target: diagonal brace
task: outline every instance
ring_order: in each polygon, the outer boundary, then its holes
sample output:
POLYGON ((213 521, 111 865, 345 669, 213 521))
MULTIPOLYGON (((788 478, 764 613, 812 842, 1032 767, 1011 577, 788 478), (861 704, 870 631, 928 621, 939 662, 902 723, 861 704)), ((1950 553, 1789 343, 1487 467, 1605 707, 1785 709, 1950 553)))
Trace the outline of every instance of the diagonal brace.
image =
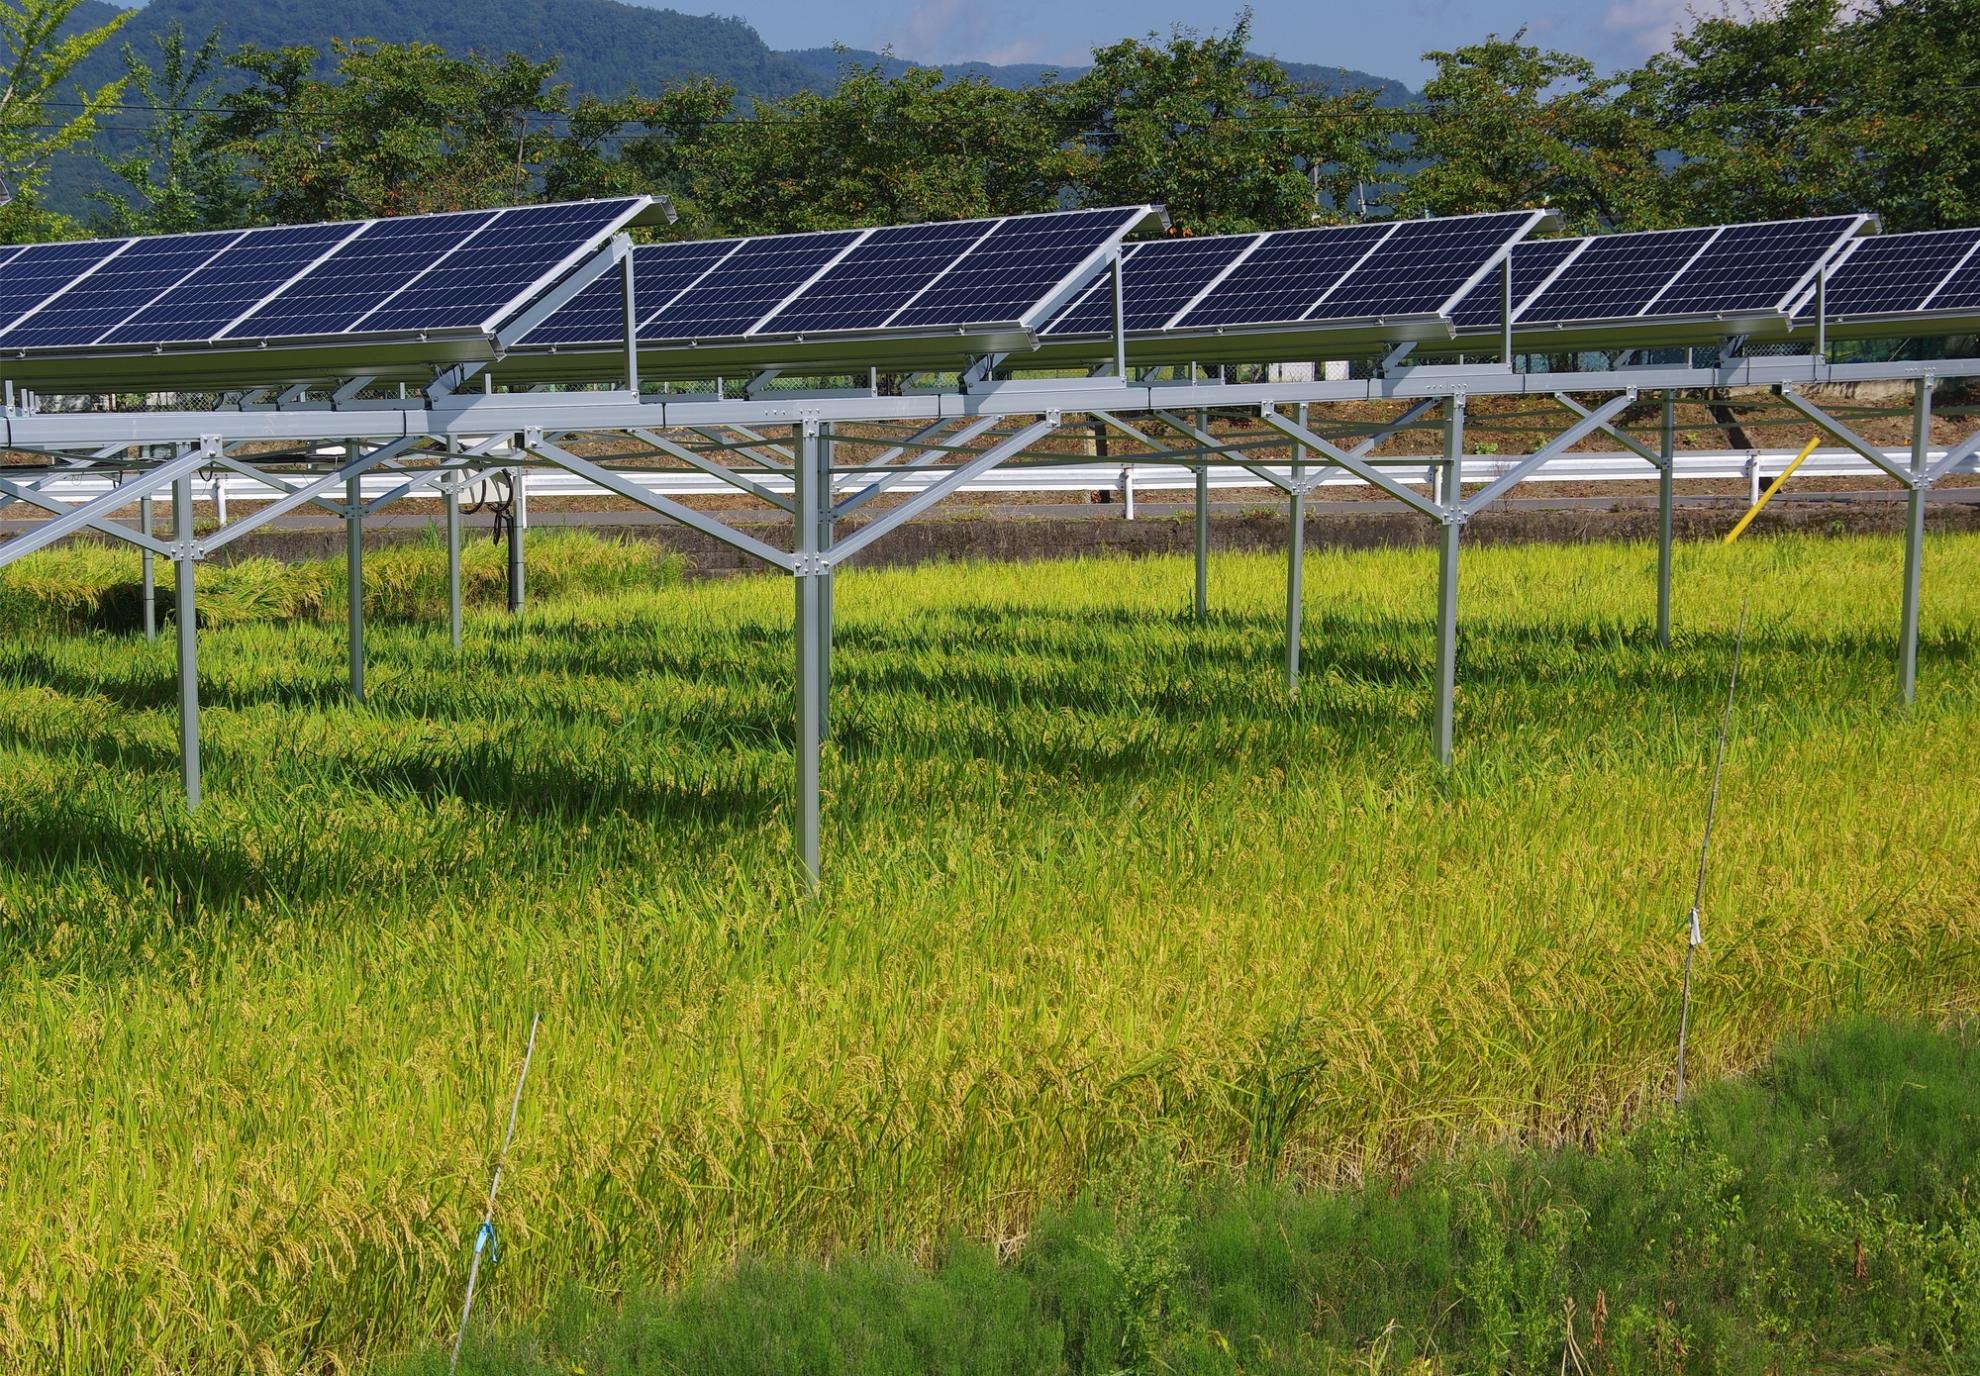
MULTIPOLYGON (((51 497, 39 491, 39 483, 19 484, 0 478, 0 498, 20 501, 54 515, 64 515, 76 509, 73 505, 51 497)), ((106 521, 91 522, 90 528, 170 558, 174 552, 169 545, 148 535, 106 521)))
POLYGON ((1456 508, 1466 518, 1473 516, 1528 477, 1532 473, 1591 434, 1608 427, 1609 423, 1635 400, 1635 390, 1631 389, 1614 397, 1581 419, 1533 454, 1526 456, 1468 500, 1457 503, 1456 508))
POLYGON ((1950 473, 1980 449, 1980 430, 1947 452, 1941 459, 1926 470, 1921 480, 1920 486, 1929 487, 1950 473))
POLYGON ((1907 487, 1915 486, 1919 480, 1907 467, 1893 461, 1879 448, 1870 444, 1801 396, 1792 387, 1782 386, 1778 391, 1783 400, 1816 424, 1820 428, 1907 487))
POLYGON ((651 430, 634 428, 629 433, 652 447, 788 513, 795 514, 795 501, 685 446, 678 444, 651 430))
POLYGON ((884 512, 839 542, 824 558, 828 567, 837 565, 893 529, 940 502, 969 481, 1022 451, 1032 443, 1056 430, 1060 422, 1059 413, 1051 412, 1044 418, 1005 438, 968 462, 946 473, 943 477, 903 503, 884 512))
POLYGON ((314 500, 322 493, 398 456, 423 441, 424 436, 408 436, 389 442, 292 491, 288 496, 273 501, 215 533, 199 545, 200 555, 205 556, 296 508, 314 500))
MULTIPOLYGON (((1666 459, 1656 450, 1644 444, 1628 434, 1618 424, 1603 424, 1599 430, 1660 469, 1666 465, 1666 459)), ((1591 411, 1566 394, 1560 394, 1555 398, 1561 405, 1578 416, 1586 418, 1591 415, 1591 411)))
POLYGON ((1260 407, 1260 418, 1265 424, 1315 452, 1321 461, 1338 465, 1388 493, 1407 506, 1434 520, 1443 521, 1447 513, 1434 502, 1375 467, 1360 455, 1340 447, 1280 413, 1271 404, 1260 407))
MULTIPOLYGON (((0 566, 6 565, 87 527, 98 527, 107 515, 207 465, 218 446, 204 444, 184 450, 171 460, 132 481, 80 506, 65 507, 65 514, 58 515, 34 529, 15 536, 0 546, 0 566)), ((110 526, 111 533, 125 538, 130 533, 110 526)), ((175 535, 175 540, 190 541, 190 532, 175 535)))
MULTIPOLYGON (((896 469, 876 476, 862 488, 834 506, 831 513, 834 519, 843 517, 900 483, 914 472, 950 455, 954 451, 993 427, 999 418, 993 416, 976 419, 944 441, 944 447, 926 449, 903 462, 896 469)), ((890 462, 889 456, 897 456, 915 442, 929 439, 949 422, 945 420, 920 432, 906 445, 897 446, 878 458, 877 463, 890 462)))
POLYGON ((628 477, 582 458, 547 440, 531 438, 526 445, 528 451, 597 485, 788 573, 795 567, 792 556, 705 513, 654 492, 628 477))

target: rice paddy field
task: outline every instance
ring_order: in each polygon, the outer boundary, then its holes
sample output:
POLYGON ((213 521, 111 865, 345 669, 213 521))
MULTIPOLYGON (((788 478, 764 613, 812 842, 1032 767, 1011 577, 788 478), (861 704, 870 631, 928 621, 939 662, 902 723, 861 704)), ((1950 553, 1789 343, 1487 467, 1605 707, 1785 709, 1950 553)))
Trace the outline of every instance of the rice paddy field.
POLYGON ((207 805, 190 817, 180 805, 172 647, 127 632, 134 562, 88 547, 32 557, 0 579, 0 1370, 334 1372, 447 1345, 530 1017, 544 1019, 499 1208, 503 1254, 477 1298, 477 1323, 528 1324, 562 1298, 694 1285, 748 1257, 931 1256, 951 1238, 1021 1258, 1035 1221, 1160 1147, 1180 1181, 1262 1177, 1301 1191, 1396 1181, 1477 1147, 1604 1143, 1669 1098, 1684 929, 1715 734, 1743 598, 1751 602, 1695 990, 1690 1071, 1704 1083, 1752 1069, 1785 1037, 1853 1013, 1951 1025, 1980 1001, 1980 789, 1975 788, 1980 537, 1930 540, 1919 698, 1906 710, 1894 687, 1900 546, 1883 538, 1785 539, 1679 549, 1674 647, 1653 643, 1654 551, 1645 545, 1467 549, 1456 766, 1447 777, 1430 765, 1433 557, 1423 551, 1310 554, 1304 688, 1293 701, 1282 684, 1283 561, 1218 556, 1207 623, 1192 619, 1187 559, 851 572, 839 578, 823 885, 810 891, 791 861, 791 588, 781 579, 687 582, 642 552, 578 538, 532 542, 530 609, 473 613, 458 655, 439 616, 437 549, 377 559, 368 702, 347 699, 337 566, 203 572, 221 614, 200 639, 207 805))

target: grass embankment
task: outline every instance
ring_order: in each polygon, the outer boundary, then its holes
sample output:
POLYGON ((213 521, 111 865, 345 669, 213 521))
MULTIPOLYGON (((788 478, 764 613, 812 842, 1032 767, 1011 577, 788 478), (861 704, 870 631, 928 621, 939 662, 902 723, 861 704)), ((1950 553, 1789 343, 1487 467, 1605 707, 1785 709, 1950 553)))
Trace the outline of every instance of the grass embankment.
MULTIPOLYGON (((968 1239, 949 1243, 926 1268, 896 1257, 745 1263, 676 1293, 635 1295, 617 1313, 574 1290, 544 1324, 476 1338, 461 1367, 472 1376, 676 1376, 683 1372, 747 1376, 1102 1376, 1118 1372, 1235 1373, 1724 1373, 1972 1370, 1980 1353, 1980 1203, 1971 1198, 1980 1150, 1980 1050, 1969 1037, 1862 1020, 1791 1047, 1752 1081, 1715 1084, 1684 1108, 1598 1150, 1469 1153, 1396 1184, 1311 1194, 1256 1180, 1193 1192, 1158 1143, 1143 1149, 1126 1174, 1043 1216, 1013 1262, 968 1239)), ((437 1353, 390 1367, 406 1376, 439 1376, 447 1362, 437 1353)))
POLYGON ((366 706, 346 700, 344 636, 333 621, 222 626, 201 639, 208 804, 193 817, 179 807, 171 645, 95 633, 17 630, 0 637, 0 966, 8 1052, 0 1062, 0 1367, 293 1369, 437 1342, 456 1316, 464 1262, 529 1014, 546 1019, 503 1198, 505 1253, 480 1312, 521 1323, 573 1285, 604 1294, 711 1273, 738 1255, 918 1251, 955 1234, 1006 1244, 1154 1139, 1191 1180, 1236 1170, 1310 1185, 1388 1177, 1471 1143, 1599 1139, 1667 1092, 1681 939, 1712 740, 1742 591, 1754 590, 1737 735, 1728 766, 1692 1049, 1701 1080, 1755 1064, 1782 1035, 1845 1012, 1963 1015, 1980 991, 1980 796, 1973 787, 1980 538, 1930 543, 1923 688, 1913 711, 1893 702, 1899 547, 1888 540, 1784 541, 1680 550, 1675 648, 1650 642, 1654 553, 1642 546, 1467 551, 1459 759, 1448 781, 1427 767, 1433 561, 1417 551, 1311 557, 1306 689, 1290 704, 1280 683, 1282 562, 1220 556, 1208 625, 1189 620, 1187 560, 854 572, 841 578, 824 889, 809 897, 789 863, 790 588, 752 579, 538 601, 521 619, 476 615, 458 659, 435 621, 377 625, 366 706))

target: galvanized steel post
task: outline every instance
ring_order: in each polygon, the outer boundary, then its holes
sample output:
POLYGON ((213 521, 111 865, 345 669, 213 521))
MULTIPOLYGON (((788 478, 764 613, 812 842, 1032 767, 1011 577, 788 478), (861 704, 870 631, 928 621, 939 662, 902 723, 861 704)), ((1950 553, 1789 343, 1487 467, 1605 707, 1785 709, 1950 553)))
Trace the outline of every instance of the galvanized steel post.
MULTIPOLYGON (((147 640, 155 640, 157 635, 155 557, 148 548, 141 553, 142 599, 142 617, 144 634, 147 640)), ((141 533, 148 537, 155 535, 155 524, 153 502, 154 494, 148 493, 139 499, 139 521, 141 533)))
POLYGON ((198 717, 195 584, 191 476, 183 476, 174 481, 173 490, 177 640, 177 663, 183 780, 188 809, 197 809, 202 799, 198 717))
MULTIPOLYGON (((1195 554, 1194 614, 1199 623, 1207 618, 1208 586, 1209 503, 1208 494, 1208 468, 1205 462, 1197 465, 1195 472, 1194 550, 1195 554)), ((1196 417, 1197 429, 1208 434, 1206 413, 1198 411, 1196 417)))
POLYGON ((1436 749, 1439 765, 1448 768, 1453 762, 1460 533, 1464 523, 1462 482, 1457 478, 1463 450, 1466 401, 1462 393, 1453 395, 1447 404, 1445 459, 1452 475, 1446 484, 1446 497, 1440 529, 1436 675, 1437 679, 1436 749))
MULTIPOLYGON (((1287 682, 1289 694, 1297 695, 1299 687, 1303 609, 1303 576, 1305 521, 1304 462, 1307 452, 1304 445, 1295 442, 1292 451, 1291 476, 1296 488, 1288 495, 1287 610, 1287 682)), ((1303 429, 1308 423, 1308 407, 1302 403, 1296 410, 1297 421, 1303 429)))
POLYGON ((801 863, 814 882, 820 874, 821 745, 824 674, 822 611, 822 570, 818 565, 820 530, 820 446, 817 421, 807 421, 797 427, 793 437, 795 502, 793 587, 795 591, 796 697, 796 743, 795 838, 801 863))
POLYGON ((1909 705, 1915 698, 1920 612, 1925 503, 1927 494, 1926 471, 1928 466, 1932 401, 1932 379, 1928 376, 1915 382, 1911 455, 1911 485, 1908 491, 1904 575, 1900 636, 1900 688, 1903 701, 1909 705))
MULTIPOLYGON (((365 662, 362 536, 362 500, 361 477, 354 475, 346 480, 347 559, 347 607, 349 650, 349 676, 352 696, 362 703, 365 695, 365 662)), ((356 459, 357 445, 351 442, 346 449, 347 460, 356 459)))
POLYGON ((447 552, 447 586, 450 638, 453 648, 460 649, 462 642, 461 511, 459 487, 451 481, 444 490, 445 540, 447 552))
POLYGON ((511 493, 507 535, 508 569, 508 608, 511 613, 519 613, 525 605, 525 565, 524 534, 527 523, 527 507, 524 470, 519 468, 510 472, 511 493))
POLYGON ((1663 393, 1659 451, 1661 458, 1658 482, 1658 573, 1656 634, 1658 646, 1666 649, 1670 646, 1673 543, 1673 522, 1675 471, 1675 409, 1674 394, 1668 390, 1663 393))

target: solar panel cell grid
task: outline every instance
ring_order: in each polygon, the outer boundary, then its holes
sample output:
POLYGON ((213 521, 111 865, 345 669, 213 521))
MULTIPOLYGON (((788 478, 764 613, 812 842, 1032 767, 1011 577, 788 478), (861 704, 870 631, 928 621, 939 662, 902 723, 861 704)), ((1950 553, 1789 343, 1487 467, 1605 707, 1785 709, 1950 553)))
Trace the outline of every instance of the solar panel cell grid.
POLYGON ((714 270, 641 326, 641 339, 662 340, 739 337, 855 239, 859 232, 847 230, 748 240, 714 270))
POLYGON ((5 343, 10 326, 129 241, 109 240, 27 245, 0 269, 0 343, 5 343))
POLYGON ((354 224, 340 224, 253 230, 199 266, 99 341, 107 345, 202 341, 211 338, 355 230, 354 224))
POLYGON ((494 212, 466 212, 446 215, 412 217, 374 222, 276 297, 226 332, 227 338, 246 339, 286 336, 324 336, 344 333, 442 256, 494 221, 494 212))
MULTIPOLYGON (((1917 310, 1980 240, 1980 230, 1951 230, 1870 238, 1858 244, 1839 268, 1832 270, 1825 286, 1825 310, 1831 318, 1859 315, 1901 313, 1917 310)), ((1799 313, 1812 318, 1816 308, 1811 294, 1799 313)))
POLYGON ((1652 305, 1650 313, 1656 317, 1776 309, 1833 248, 1844 233, 1856 223, 1855 217, 1832 217, 1814 220, 1734 226, 1724 230, 1652 305))
MULTIPOLYGON (((1127 246, 1122 279, 1126 328, 1132 331, 1159 329, 1259 237, 1255 234, 1162 240, 1127 246)), ((1110 333, 1115 323, 1111 274, 1103 274, 1092 290, 1048 327, 1048 334, 1110 333)))
MULTIPOLYGON (((664 305, 739 245, 735 240, 710 241, 686 241, 644 246, 634 248, 635 306, 643 318, 657 313, 664 305)), ((606 273, 528 336, 528 343, 571 344, 623 341, 625 331, 622 284, 617 273, 606 273)))
POLYGON ((1176 323, 1179 328, 1213 327, 1219 325, 1289 323, 1300 321, 1330 287, 1394 227, 1390 224, 1277 232, 1271 235, 1210 293, 1176 323))
POLYGON ((1923 309, 1929 311, 1970 311, 1980 308, 1980 253, 1976 253, 1954 272, 1940 289, 1924 303, 1923 309))
POLYGON ((760 333, 782 334, 815 331, 876 329, 990 231, 994 223, 981 220, 895 227, 875 231, 760 327, 760 333))
MULTIPOLYGON (((1574 239, 1556 239, 1517 244, 1512 251, 1513 279, 1513 306, 1515 310, 1538 290, 1549 274, 1571 254, 1581 241, 1574 239)), ((1452 319, 1461 329, 1501 324, 1502 319, 1502 292, 1499 274, 1495 270, 1470 291, 1452 312, 1452 319)))
POLYGON ((1527 324, 1635 316, 1658 295, 1714 232, 1708 228, 1666 232, 1599 237, 1521 314, 1521 322, 1527 324))
POLYGON ((886 322, 890 328, 958 326, 970 323, 1018 322, 1071 273, 1141 215, 1141 211, 1099 210, 1014 218, 1003 223, 934 284, 886 322))
POLYGON ((576 252, 594 243, 626 211, 624 201, 602 201, 505 210, 487 227, 437 258, 431 267, 374 311, 357 319, 348 328, 365 331, 406 331, 491 326, 504 307, 576 252))
POLYGON ((1352 320, 1376 317, 1434 313, 1534 219, 1529 212, 1405 222, 1363 262, 1355 268, 1319 303, 1308 319, 1352 320))
POLYGON ((239 231, 134 239, 130 247, 8 332, 6 341, 21 347, 59 347, 91 344, 241 236, 239 231))

